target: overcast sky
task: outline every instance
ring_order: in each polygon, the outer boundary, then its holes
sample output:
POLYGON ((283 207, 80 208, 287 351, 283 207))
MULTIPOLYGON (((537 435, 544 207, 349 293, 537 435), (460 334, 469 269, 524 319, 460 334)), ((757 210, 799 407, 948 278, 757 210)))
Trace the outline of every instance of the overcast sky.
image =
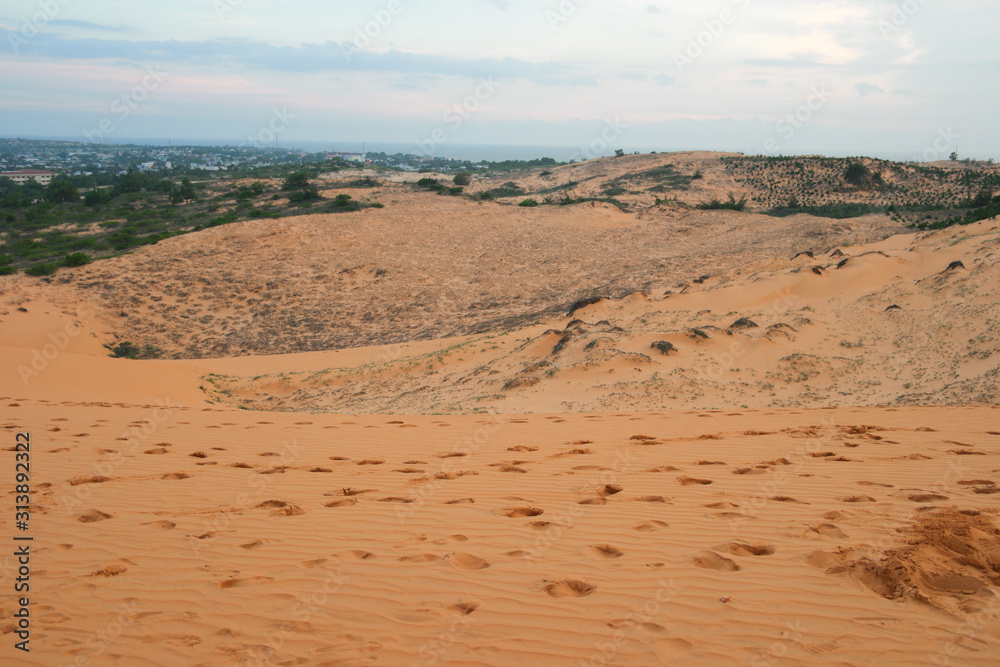
POLYGON ((896 157, 944 158, 955 148, 962 156, 1000 158, 1000 76, 1000 3, 995 0, 727 0, 694 2, 609 0, 170 0, 165 2, 93 0, 5 0, 0 6, 0 136, 69 136, 111 142, 124 137, 266 141, 276 129, 283 140, 399 142, 443 156, 451 144, 565 145, 598 151, 619 146, 644 150, 695 148, 763 153, 892 154, 896 157))

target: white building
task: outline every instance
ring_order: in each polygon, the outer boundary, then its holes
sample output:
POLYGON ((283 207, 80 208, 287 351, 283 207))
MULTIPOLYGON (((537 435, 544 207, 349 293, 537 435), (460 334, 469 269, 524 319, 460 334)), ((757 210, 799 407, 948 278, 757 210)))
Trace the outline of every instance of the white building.
POLYGON ((22 169, 16 171, 0 172, 0 178, 6 177, 11 179, 15 184, 20 185, 24 184, 29 180, 34 180, 43 185, 48 185, 56 174, 55 172, 39 170, 22 169))

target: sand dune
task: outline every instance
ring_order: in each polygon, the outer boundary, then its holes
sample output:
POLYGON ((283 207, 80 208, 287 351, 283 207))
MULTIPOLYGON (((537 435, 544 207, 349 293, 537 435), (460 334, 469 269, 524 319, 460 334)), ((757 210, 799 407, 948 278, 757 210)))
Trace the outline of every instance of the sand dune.
MULTIPOLYGON (((0 422, 12 470, 16 433, 31 432, 31 654, 14 652, 16 558, 0 555, 2 661, 19 665, 996 665, 1000 651, 1000 409, 997 405, 997 221, 931 233, 895 235, 886 221, 792 223, 746 214, 662 214, 655 222, 596 207, 543 214, 491 208, 469 221, 465 204, 443 201, 438 237, 413 238, 405 216, 363 218, 367 231, 315 219, 217 227, 43 281, 20 276, 0 279, 0 422), (104 346, 139 335, 191 359, 113 360, 104 346), (449 308, 424 308, 447 274, 470 276, 490 261, 501 268, 458 290, 449 308), (368 320, 358 308, 407 302, 415 306, 368 320), (223 260, 223 244, 248 264, 223 260), (504 239, 494 257, 476 254, 504 239), (456 231, 493 220, 493 228, 456 231)), ((17 530, 10 511, 0 521, 8 540, 17 530)), ((12 499, 18 492, 7 473, 1 489, 12 499)))

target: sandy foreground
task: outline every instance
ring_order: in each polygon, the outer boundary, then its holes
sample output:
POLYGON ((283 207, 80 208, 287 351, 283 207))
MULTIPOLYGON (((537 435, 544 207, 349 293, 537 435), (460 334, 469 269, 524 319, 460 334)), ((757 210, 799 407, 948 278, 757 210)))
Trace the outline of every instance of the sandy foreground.
MULTIPOLYGON (((1000 477, 1000 415, 995 407, 419 417, 271 414, 176 404, 35 400, 4 396, 5 458, 12 469, 15 432, 32 433, 31 654, 14 652, 12 582, 16 567, 8 551, 3 560, 3 659, 26 665, 128 664, 432 665, 437 664, 755 664, 995 664, 1000 654, 1000 604, 995 597, 1000 551, 995 521, 1000 477)), ((5 503, 4 537, 14 534, 11 503, 5 503)))
MULTIPOLYGON (((543 357, 559 370, 516 392, 490 388, 483 414, 394 415, 378 398, 433 390, 436 367, 399 361, 439 355, 456 341, 409 342, 381 362, 377 348, 232 359, 130 361, 106 356, 113 321, 58 282, 46 285, 21 279, 0 299, 0 451, 4 502, 0 518, 0 660, 5 665, 996 665, 1000 659, 1000 415, 999 407, 820 407, 826 396, 812 396, 812 407, 767 407, 753 376, 801 350, 829 360, 857 353, 855 377, 824 367, 823 376, 873 403, 910 379, 926 392, 946 392, 964 381, 968 395, 995 397, 996 228, 984 225, 912 240, 892 239, 875 252, 844 248, 850 262, 815 272, 781 260, 770 270, 752 267, 671 299, 637 296, 587 307, 578 316, 609 331, 550 334, 551 321, 506 334, 513 352, 480 344, 448 364, 496 364, 493 383, 505 385, 543 357), (663 332, 679 349, 656 364, 694 364, 741 335, 755 348, 708 399, 750 408, 547 410, 568 392, 605 392, 593 377, 633 373, 636 384, 661 367, 638 359, 663 332), (760 317, 774 290, 799 281, 796 337, 725 331, 736 315, 754 316, 767 331, 783 328, 760 317), (340 367, 365 370, 370 409, 348 415, 336 384, 312 375, 340 367), (17 434, 30 434, 30 508, 27 531, 15 524, 17 434), (299 413, 239 409, 225 401, 263 390, 299 399, 299 413), (30 592, 15 595, 19 569, 15 537, 30 537, 30 592), (19 596, 30 596, 30 654, 17 650, 19 596), (909 323, 928 332, 918 346, 896 336, 909 323), (669 329, 703 325, 711 338, 703 343, 669 329)), ((809 399, 794 376, 782 391, 809 399)))

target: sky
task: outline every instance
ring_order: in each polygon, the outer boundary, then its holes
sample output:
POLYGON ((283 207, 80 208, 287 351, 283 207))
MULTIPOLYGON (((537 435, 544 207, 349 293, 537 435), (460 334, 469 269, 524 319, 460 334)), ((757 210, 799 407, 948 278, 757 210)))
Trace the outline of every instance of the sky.
POLYGON ((915 160, 946 159, 953 150, 963 157, 1000 159, 1000 86, 999 2, 995 0, 723 0, 698 2, 607 0, 172 0, 3 0, 0 4, 0 136, 60 137, 107 143, 136 139, 208 140, 249 145, 313 141, 336 147, 364 141, 401 143, 415 153, 447 156, 451 145, 569 146, 582 159, 627 150, 706 149, 762 154, 868 155, 915 160))

